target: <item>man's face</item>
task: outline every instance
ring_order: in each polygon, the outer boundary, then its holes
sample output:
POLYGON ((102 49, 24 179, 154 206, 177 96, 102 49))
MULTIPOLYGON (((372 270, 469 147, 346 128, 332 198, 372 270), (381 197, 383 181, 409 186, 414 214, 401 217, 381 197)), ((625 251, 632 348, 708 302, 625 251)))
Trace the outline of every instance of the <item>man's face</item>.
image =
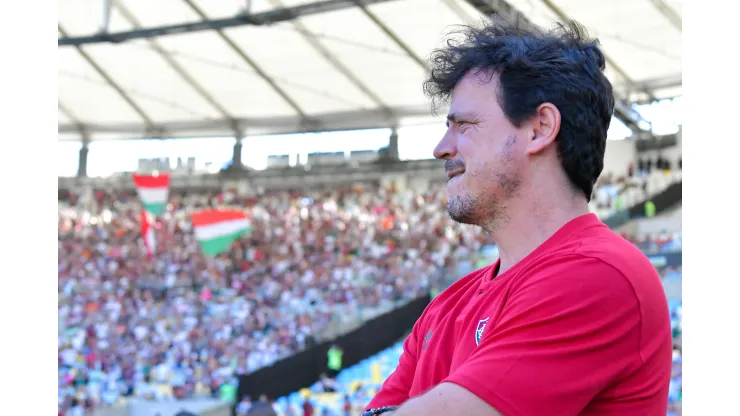
POLYGON ((526 161, 526 138, 523 130, 517 128, 507 120, 497 98, 498 80, 494 75, 489 82, 485 75, 470 73, 461 80, 453 91, 448 119, 448 130, 434 151, 435 158, 445 160, 445 168, 448 175, 447 189, 448 195, 447 211, 452 219, 461 223, 479 225, 490 231, 507 218, 507 202, 519 191, 523 178, 523 168, 526 161))

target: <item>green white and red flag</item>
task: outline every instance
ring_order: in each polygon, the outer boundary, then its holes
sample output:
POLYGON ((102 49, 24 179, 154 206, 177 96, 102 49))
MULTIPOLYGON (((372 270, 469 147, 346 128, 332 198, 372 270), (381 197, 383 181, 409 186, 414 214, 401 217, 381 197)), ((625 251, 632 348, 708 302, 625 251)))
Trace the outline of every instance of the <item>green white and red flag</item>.
POLYGON ((215 256, 228 249, 233 242, 246 232, 251 230, 251 223, 245 213, 239 210, 231 209, 212 209, 193 214, 192 219, 195 235, 200 244, 205 255, 210 256, 215 256))
POLYGON ((163 212, 168 202, 170 179, 170 175, 165 173, 156 175, 143 175, 133 174, 132 176, 137 192, 142 203, 147 211, 156 217, 163 212))

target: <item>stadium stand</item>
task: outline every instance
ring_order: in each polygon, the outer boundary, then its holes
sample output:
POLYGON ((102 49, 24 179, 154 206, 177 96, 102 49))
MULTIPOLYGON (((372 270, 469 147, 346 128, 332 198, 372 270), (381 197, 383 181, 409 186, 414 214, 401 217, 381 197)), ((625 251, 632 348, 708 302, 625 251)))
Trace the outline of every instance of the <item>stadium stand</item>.
POLYGON ((267 168, 284 168, 290 166, 289 159, 289 155, 272 155, 268 157, 267 164, 267 168))
MULTIPOLYGON (((182 195, 171 199, 170 209, 156 225, 159 244, 154 261, 147 259, 139 234, 138 201, 132 192, 97 192, 93 200, 85 202, 73 194, 59 205, 59 408, 68 408, 73 397, 91 407, 115 403, 122 397, 165 399, 208 396, 228 398, 229 385, 237 374, 253 371, 305 347, 345 322, 351 310, 392 308, 398 302, 427 293, 440 268, 469 255, 487 242, 484 233, 453 224, 440 209, 439 193, 393 195, 380 189, 347 189, 327 193, 271 194, 257 200, 229 195, 182 195), (253 232, 235 243, 228 253, 208 261, 201 255, 186 215, 207 206, 247 206, 253 220, 253 232)), ((368 310, 360 316, 373 316, 368 310)))
POLYGON ((302 414, 303 403, 308 400, 319 415, 327 414, 340 416, 359 413, 383 382, 395 368, 403 350, 403 342, 401 341, 396 344, 375 355, 364 360, 359 363, 340 372, 334 381, 326 379, 317 381, 314 385, 285 397, 278 398, 275 403, 275 408, 279 415, 302 414))
MULTIPOLYGON (((433 286, 444 287, 444 278, 461 275, 489 259, 481 253, 493 243, 480 230, 455 224, 444 213, 444 188, 431 184, 429 189, 395 193, 374 185, 347 187, 324 192, 270 192, 258 198, 228 193, 178 192, 156 226, 159 244, 154 261, 147 258, 140 236, 139 201, 134 193, 97 191, 90 200, 68 192, 59 205, 59 403, 61 412, 80 402, 89 410, 124 403, 128 398, 163 401, 191 398, 210 398, 233 402, 235 378, 256 370, 320 340, 332 338, 374 316, 397 306, 405 299, 429 293, 433 286), (187 215, 204 207, 245 207, 253 220, 253 231, 235 243, 230 251, 209 262, 200 254, 187 215)), ((346 371, 337 377, 341 392, 349 394, 353 408, 359 407, 394 364, 393 348, 346 371), (358 393, 357 382, 364 386, 358 393)), ((648 253, 663 254, 681 250, 681 233, 626 236, 648 253)), ((342 405, 343 395, 310 396, 331 415, 342 405)), ((666 281, 680 281, 680 264, 663 267, 666 281)), ((674 325, 680 335, 680 298, 673 306, 674 325)), ((278 408, 297 403, 295 394, 276 403, 278 408)))

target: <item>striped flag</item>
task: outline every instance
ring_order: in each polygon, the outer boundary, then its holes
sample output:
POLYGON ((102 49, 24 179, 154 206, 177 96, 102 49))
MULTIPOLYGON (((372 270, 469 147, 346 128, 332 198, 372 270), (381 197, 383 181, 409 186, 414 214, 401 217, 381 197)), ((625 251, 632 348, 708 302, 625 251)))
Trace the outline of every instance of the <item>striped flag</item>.
POLYGON ((141 175, 133 174, 132 177, 140 199, 146 210, 156 217, 163 211, 167 203, 168 199, 170 178, 168 173, 156 175, 141 175))
POLYGON ((154 231, 154 222, 150 214, 145 210, 141 210, 141 231, 148 257, 151 261, 156 250, 156 240, 154 231))
POLYGON ((237 210, 224 210, 212 209, 193 214, 192 221, 196 237, 198 240, 205 255, 210 256, 215 256, 228 249, 232 242, 251 229, 251 224, 244 212, 237 210))

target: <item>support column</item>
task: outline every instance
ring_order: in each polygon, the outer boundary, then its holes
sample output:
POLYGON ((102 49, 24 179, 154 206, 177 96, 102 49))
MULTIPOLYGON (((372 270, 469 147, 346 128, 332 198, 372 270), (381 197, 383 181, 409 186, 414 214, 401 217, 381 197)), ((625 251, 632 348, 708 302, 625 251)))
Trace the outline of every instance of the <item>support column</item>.
POLYGON ((83 138, 82 142, 82 146, 79 151, 78 168, 77 177, 87 177, 87 166, 89 147, 89 139, 83 138))
POLYGON ((103 22, 101 30, 102 34, 107 34, 109 31, 109 26, 113 0, 104 0, 103 17, 103 22))
POLYGON ((391 134, 389 139, 388 152, 387 156, 389 160, 394 161, 399 161, 398 138, 398 129, 394 126, 391 130, 391 134))
POLYGON ((243 169, 242 158, 242 136, 236 136, 236 140, 235 144, 233 148, 232 161, 230 169, 233 170, 239 170, 243 169))

